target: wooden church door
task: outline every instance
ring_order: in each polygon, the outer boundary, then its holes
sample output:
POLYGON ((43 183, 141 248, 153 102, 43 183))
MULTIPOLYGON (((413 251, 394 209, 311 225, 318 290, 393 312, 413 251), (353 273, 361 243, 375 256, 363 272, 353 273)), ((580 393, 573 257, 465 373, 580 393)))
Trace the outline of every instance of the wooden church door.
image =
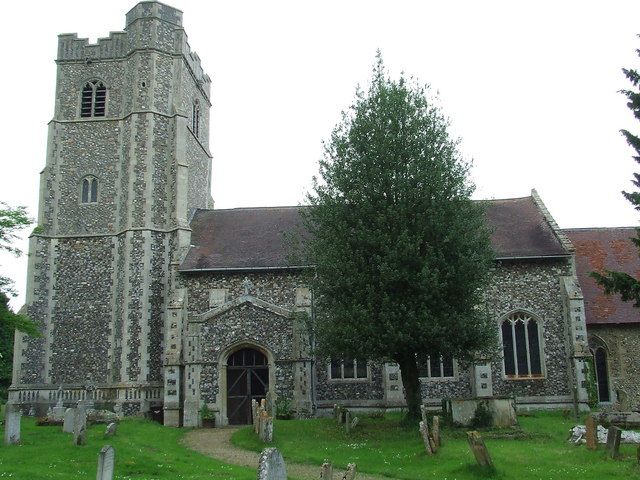
POLYGON ((235 425, 250 424, 252 420, 251 402, 253 398, 259 402, 265 397, 269 384, 269 375, 267 357, 257 350, 250 348, 244 348, 233 353, 229 358, 227 364, 227 415, 229 424, 235 425))

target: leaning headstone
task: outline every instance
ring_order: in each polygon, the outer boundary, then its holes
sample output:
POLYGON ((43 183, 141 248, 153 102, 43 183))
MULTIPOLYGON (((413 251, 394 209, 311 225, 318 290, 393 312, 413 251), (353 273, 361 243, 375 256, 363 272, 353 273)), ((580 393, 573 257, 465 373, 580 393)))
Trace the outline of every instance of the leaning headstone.
POLYGON ((351 418, 350 413, 348 410, 345 415, 345 421, 344 426, 345 424, 345 433, 348 434, 350 433, 351 425, 351 418))
POLYGON ((423 422, 427 423, 427 409, 425 405, 420 405, 421 417, 423 422))
POLYGON ((107 426, 105 432, 105 436, 114 436, 117 432, 117 426, 118 424, 114 422, 107 424, 107 426))
POLYGON ((434 453, 430 439, 428 427, 427 423, 424 421, 420 421, 419 425, 419 429, 422 436, 425 447, 426 452, 430 455, 434 453))
POLYGON ((488 451, 484 442, 480 435, 477 431, 468 431, 467 435, 469 446, 474 455, 476 460, 478 464, 482 467, 494 468, 494 466, 488 451))
POLYGON ((617 458, 619 454, 619 450, 621 438, 621 429, 615 426, 610 426, 608 430, 607 437, 606 451, 610 458, 617 458))
POLYGON ((588 449, 593 450, 597 450, 597 423, 592 415, 588 415, 585 421, 586 431, 585 438, 586 436, 586 444, 588 449))
POLYGON ((87 424, 86 420, 87 418, 85 406, 80 401, 77 408, 75 409, 73 434, 74 436, 74 445, 85 445, 87 433, 86 432, 87 424))
POLYGON ((21 415, 22 413, 18 405, 12 404, 7 404, 5 408, 4 443, 8 445, 16 444, 20 443, 21 437, 21 415))
POLYGON ((279 451, 275 448, 271 447, 263 450, 260 456, 257 477, 258 480, 287 480, 286 467, 283 458, 279 451))
POLYGON ((115 457, 115 453, 114 448, 106 444, 101 450, 98 455, 98 460, 97 475, 96 480, 113 480, 115 457))
POLYGON ((354 479, 356 475, 356 464, 354 463, 349 463, 346 470, 344 476, 343 474, 342 480, 354 480, 354 479))
POLYGON ((63 426, 63 432, 68 433, 73 433, 74 427, 75 412, 75 408, 67 408, 64 413, 63 426))
POLYGON ((333 471, 332 464, 326 460, 325 460, 321 467, 320 478, 320 480, 333 480, 333 471))
POLYGON ((438 416, 434 416, 432 422, 432 438, 437 449, 441 446, 440 423, 440 417, 438 416))

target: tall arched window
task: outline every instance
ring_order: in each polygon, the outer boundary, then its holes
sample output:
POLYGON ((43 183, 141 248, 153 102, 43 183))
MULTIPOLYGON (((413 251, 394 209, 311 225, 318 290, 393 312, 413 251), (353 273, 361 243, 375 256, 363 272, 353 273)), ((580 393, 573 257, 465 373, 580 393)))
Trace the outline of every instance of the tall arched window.
POLYGON ((608 369, 607 354, 605 349, 603 346, 599 346, 593 350, 594 363, 598 394, 598 400, 601 402, 610 402, 610 393, 608 373, 608 369))
POLYGON ((82 180, 81 187, 81 203, 87 204, 88 203, 97 203, 98 199, 98 181, 96 177, 91 176, 87 176, 82 180))
POLYGON ((86 83, 82 90, 81 106, 80 117, 105 117, 106 101, 106 88, 102 81, 95 80, 86 83))
POLYGON ((192 121, 192 130, 195 136, 199 137, 200 112, 200 110, 199 101, 198 103, 197 99, 193 104, 192 121))
POLYGON ((504 366, 505 376, 513 378, 542 378, 542 355, 540 338, 541 334, 539 322, 527 314, 522 312, 515 312, 501 323, 501 333, 503 346, 504 366))

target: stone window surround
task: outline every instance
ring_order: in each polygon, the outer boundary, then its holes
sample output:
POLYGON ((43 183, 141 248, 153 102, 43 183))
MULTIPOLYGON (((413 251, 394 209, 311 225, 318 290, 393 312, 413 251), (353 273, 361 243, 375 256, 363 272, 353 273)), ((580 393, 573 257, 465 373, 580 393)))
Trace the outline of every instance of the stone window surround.
POLYGON ((524 308, 517 308, 499 317, 498 326, 499 341, 501 346, 501 355, 500 359, 502 366, 501 374, 503 380, 510 381, 538 381, 546 379, 545 344, 543 321, 541 317, 524 308), (512 376, 506 374, 504 359, 504 353, 502 331, 502 325, 504 321, 517 314, 522 314, 536 321, 538 335, 539 349, 541 368, 541 373, 535 376, 527 375, 512 376))
MULTIPOLYGON (((366 377, 350 378, 333 378, 331 374, 331 360, 329 360, 327 367, 327 378, 329 382, 339 382, 337 383, 353 382, 357 383, 370 382, 371 380, 371 374, 370 363, 368 360, 366 363, 366 377)), ((354 359, 354 372, 357 376, 357 370, 356 366, 358 361, 354 359)), ((344 361, 341 361, 341 368, 343 374, 344 372, 344 361)))
POLYGON ((96 175, 92 174, 87 174, 80 179, 78 187, 78 203, 82 206, 86 206, 97 205, 100 201, 101 192, 100 185, 100 180, 96 175), (85 181, 89 181, 88 201, 86 202, 83 201, 83 185, 85 181), (96 201, 91 201, 91 188, 93 179, 96 181, 96 201))
POLYGON ((611 379, 610 362, 610 350, 606 342, 599 336, 592 333, 589 337, 589 350, 593 358, 594 374, 596 382, 596 387, 598 390, 598 403, 602 405, 611 405, 615 403, 614 399, 616 398, 611 379), (597 349, 602 349, 605 355, 605 359, 607 372, 607 380, 609 392, 609 401, 600 401, 600 398, 597 377, 597 369, 595 356, 597 349))
POLYGON ((199 139, 201 114, 200 103, 198 99, 193 101, 192 109, 191 130, 195 137, 199 139))
POLYGON ((106 82, 100 78, 92 77, 93 78, 86 79, 80 84, 78 89, 79 91, 77 107, 77 119, 84 121, 88 121, 99 120, 105 119, 109 114, 109 103, 110 89, 106 82), (83 89, 89 82, 94 84, 100 82, 105 88, 105 98, 104 115, 98 116, 93 116, 93 101, 95 101, 95 90, 94 93, 94 99, 92 102, 92 115, 84 117, 82 115, 82 109, 83 89))
MULTIPOLYGON (((453 376, 441 376, 437 377, 427 376, 419 376, 420 382, 448 382, 457 380, 459 376, 459 369, 457 360, 452 358, 453 364, 453 376)), ((441 355, 439 364, 443 370, 443 360, 441 355)))

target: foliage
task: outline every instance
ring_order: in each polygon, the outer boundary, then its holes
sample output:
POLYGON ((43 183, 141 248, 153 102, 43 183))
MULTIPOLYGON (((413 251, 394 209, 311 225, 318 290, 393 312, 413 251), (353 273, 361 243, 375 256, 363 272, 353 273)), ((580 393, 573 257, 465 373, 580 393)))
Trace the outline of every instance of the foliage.
MULTIPOLYGON (((620 294, 622 301, 633 301, 635 307, 640 307, 640 281, 625 272, 608 271, 602 272, 592 272, 591 274, 602 287, 607 295, 620 294)), ((640 121, 640 71, 633 69, 622 68, 623 73, 632 85, 632 89, 625 89, 620 92, 627 98, 627 106, 632 112, 636 119, 640 121)), ((635 150, 634 160, 640 164, 640 137, 623 128, 621 132, 630 147, 635 150)), ((622 191, 623 196, 633 205, 636 210, 640 212, 640 191, 636 190, 632 192, 622 191)), ((634 173, 633 185, 640 189, 640 173, 634 173)), ((631 239, 640 249, 640 230, 636 231, 636 237, 631 239)), ((636 49, 636 53, 640 56, 640 49, 636 49)))
POLYGON ((208 420, 215 419, 215 412, 208 407, 206 403, 203 403, 203 404, 200 409, 200 416, 202 420, 208 420))
MULTIPOLYGON (((465 429, 455 429, 441 425, 442 447, 436 455, 427 455, 417 427, 405 429, 399 425, 399 414, 390 414, 384 419, 361 416, 358 427, 347 435, 342 427, 333 420, 324 418, 307 420, 275 421, 274 430, 278 433, 272 445, 280 450, 288 463, 292 462, 319 465, 327 458, 337 467, 343 467, 353 461, 361 473, 401 479, 444 479, 475 480, 483 478, 530 480, 559 480, 574 479, 589 480, 638 478, 635 456, 636 445, 621 444, 622 459, 614 462, 606 459, 601 450, 593 451, 567 443, 569 429, 575 425, 576 420, 563 418, 561 412, 536 412, 532 415, 518 418, 521 431, 517 436, 513 434, 514 429, 494 429, 481 432, 497 469, 497 473, 486 473, 477 467, 468 446, 465 429)), ((265 447, 250 428, 242 428, 233 435, 232 442, 237 446, 259 453, 265 447)))
POLYGON ((583 360, 585 360, 585 371, 584 371, 586 387, 588 398, 588 404, 591 409, 595 409, 598 407, 599 403, 596 378, 595 366, 593 357, 587 357, 583 360))
POLYGON ((493 415, 485 401, 479 401, 474 414, 474 416, 471 420, 471 427, 475 429, 488 428, 493 425, 493 415))
POLYGON ((484 309, 479 307, 493 257, 484 216, 484 205, 469 199, 475 187, 468 179, 469 164, 461 158, 457 142, 448 133, 448 123, 435 101, 428 97, 428 88, 411 79, 390 80, 379 53, 367 94, 357 89, 354 103, 333 131, 320 162, 320 179, 314 178, 313 192, 308 195, 309 208, 303 216, 311 235, 306 243, 310 262, 317 266, 310 280, 317 308, 316 336, 321 353, 333 357, 396 361, 400 366, 410 418, 419 419, 420 395, 416 355, 438 355, 445 353, 464 359, 495 346, 495 329, 484 309))
POLYGON ((289 418, 292 414, 291 402, 289 398, 284 397, 277 399, 275 404, 276 414, 276 418, 289 418))
POLYGON ((70 434, 63 433, 60 427, 37 427, 33 417, 22 417, 22 446, 6 446, 0 443, 0 477, 35 480, 53 479, 62 480, 71 480, 95 478, 98 452, 108 442, 115 450, 115 478, 135 480, 173 480, 177 479, 192 480, 216 479, 223 480, 252 480, 256 478, 255 469, 229 465, 190 450, 180 443, 185 431, 181 429, 165 427, 153 422, 140 419, 127 419, 119 423, 117 435, 104 440, 105 425, 93 425, 88 428, 88 445, 80 447, 74 446, 70 434))

